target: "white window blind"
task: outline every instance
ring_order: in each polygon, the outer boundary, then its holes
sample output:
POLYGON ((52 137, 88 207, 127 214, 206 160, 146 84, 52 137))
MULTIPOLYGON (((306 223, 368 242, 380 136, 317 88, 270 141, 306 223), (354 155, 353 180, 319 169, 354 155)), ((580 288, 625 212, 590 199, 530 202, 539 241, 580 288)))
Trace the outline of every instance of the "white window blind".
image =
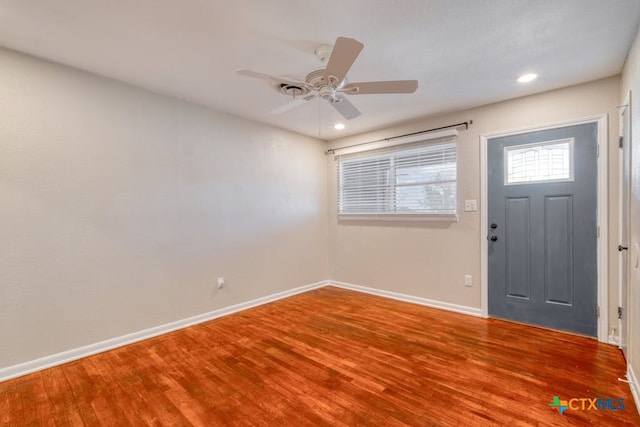
POLYGON ((457 203, 456 191, 457 163, 455 142, 436 143, 394 147, 383 151, 366 152, 338 157, 338 214, 346 216, 402 216, 455 215, 457 203))

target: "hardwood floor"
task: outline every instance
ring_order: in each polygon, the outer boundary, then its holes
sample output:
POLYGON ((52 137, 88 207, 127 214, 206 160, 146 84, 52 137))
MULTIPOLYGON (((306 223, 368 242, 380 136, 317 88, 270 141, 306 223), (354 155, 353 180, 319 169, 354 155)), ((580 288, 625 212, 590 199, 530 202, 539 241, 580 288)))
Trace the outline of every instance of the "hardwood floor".
POLYGON ((639 426, 640 419, 627 384, 617 380, 625 374, 624 360, 617 349, 591 339, 490 319, 481 319, 330 287, 326 287, 233 315, 9 381, 0 383, 0 425, 20 426, 145 425, 170 426, 194 425, 319 426, 400 426, 562 425, 639 426), (556 408, 549 406, 555 395, 564 401, 573 398, 601 398, 624 399, 625 410, 566 410, 562 416, 556 408))

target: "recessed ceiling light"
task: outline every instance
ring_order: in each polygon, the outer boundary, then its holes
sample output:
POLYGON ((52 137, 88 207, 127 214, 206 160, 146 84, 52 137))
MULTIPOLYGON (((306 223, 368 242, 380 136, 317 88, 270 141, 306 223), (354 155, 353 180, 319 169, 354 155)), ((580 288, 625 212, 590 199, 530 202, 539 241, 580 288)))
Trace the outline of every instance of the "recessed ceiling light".
POLYGON ((345 124, 341 123, 338 123, 334 125, 334 128, 337 130, 341 130, 345 129, 345 124))
POLYGON ((530 73, 522 75, 516 80, 521 83, 525 83, 530 82, 534 80, 538 77, 537 74, 533 73, 530 73))

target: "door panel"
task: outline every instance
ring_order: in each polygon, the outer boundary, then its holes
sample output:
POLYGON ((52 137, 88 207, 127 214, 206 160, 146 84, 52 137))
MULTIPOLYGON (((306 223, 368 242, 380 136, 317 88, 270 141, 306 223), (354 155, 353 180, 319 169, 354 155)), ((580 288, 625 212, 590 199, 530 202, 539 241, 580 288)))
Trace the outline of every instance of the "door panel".
POLYGON ((545 266, 545 301, 571 305, 573 290, 573 257, 572 253, 573 243, 573 225, 572 196, 552 196, 545 199, 545 266))
POLYGON ((586 124, 491 139, 488 142, 488 217, 492 238, 488 240, 489 284, 489 315, 502 318, 594 336, 597 336, 597 215, 597 124, 586 124), (509 171, 505 167, 506 151, 510 153, 509 171), (505 177, 513 177, 513 181, 505 184, 505 177))
POLYGON ((531 299, 531 294, 530 283, 528 274, 522 275, 523 271, 528 273, 530 269, 530 249, 529 214, 529 198, 507 198, 506 203, 505 228, 505 240, 507 261, 506 263, 506 272, 507 296, 520 298, 531 299))

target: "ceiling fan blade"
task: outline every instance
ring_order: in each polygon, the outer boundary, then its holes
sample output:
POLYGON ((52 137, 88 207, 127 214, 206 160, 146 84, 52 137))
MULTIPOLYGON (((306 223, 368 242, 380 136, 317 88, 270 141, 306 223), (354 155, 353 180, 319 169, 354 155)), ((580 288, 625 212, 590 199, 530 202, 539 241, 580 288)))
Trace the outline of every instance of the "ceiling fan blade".
POLYGON ((294 79, 282 77, 274 76, 267 74, 244 69, 241 69, 236 72, 241 75, 266 80, 273 82, 277 84, 287 84, 287 85, 303 87, 309 89, 313 89, 313 86, 305 82, 294 79))
POLYGON ((362 82, 350 83, 344 86, 340 91, 350 94, 382 94, 405 93, 411 93, 415 92, 418 86, 418 80, 401 80, 399 81, 380 81, 362 82))
POLYGON ((346 97, 338 97, 336 101, 328 101, 346 120, 350 120, 356 118, 362 114, 346 97))
POLYGON ((360 42, 354 39, 342 37, 338 37, 335 43, 330 57, 323 75, 325 81, 332 83, 338 83, 342 81, 358 56, 364 45, 360 42), (328 77, 333 76, 338 81, 330 81, 328 77))
POLYGON ((280 80, 277 77, 266 74, 253 71, 244 69, 240 69, 236 71, 238 74, 250 77, 258 78, 266 80, 276 81, 280 80))
POLYGON ((303 104, 312 98, 303 98, 301 97, 274 109, 270 111, 270 114, 280 114, 295 108, 303 104))

